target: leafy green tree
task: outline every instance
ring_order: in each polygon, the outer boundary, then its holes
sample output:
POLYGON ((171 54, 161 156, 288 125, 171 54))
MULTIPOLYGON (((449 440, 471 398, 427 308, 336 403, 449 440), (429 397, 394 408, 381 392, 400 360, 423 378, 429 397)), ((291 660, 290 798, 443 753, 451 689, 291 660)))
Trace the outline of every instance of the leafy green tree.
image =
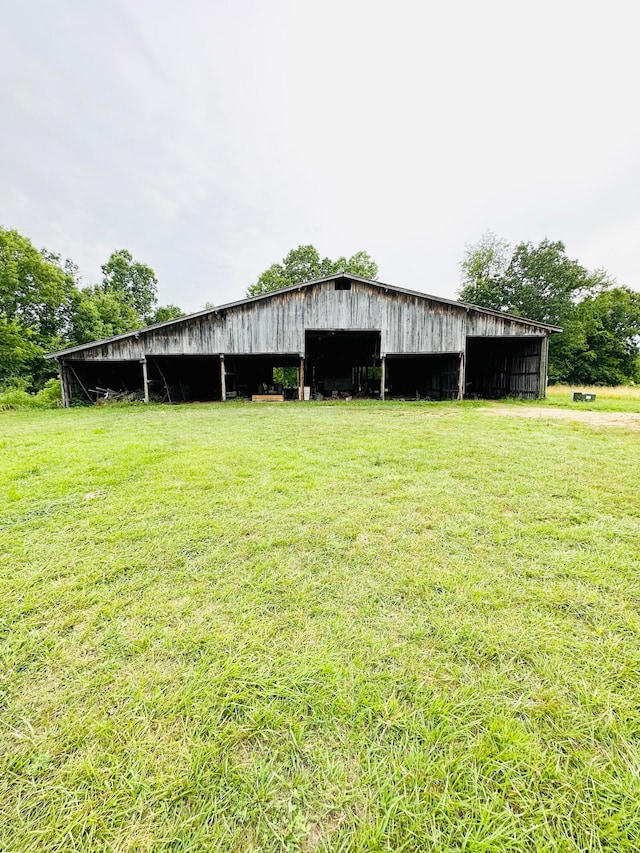
POLYGON ((164 306, 160 306, 155 309, 153 313, 148 319, 149 324, 159 323, 174 319, 177 319, 185 315, 179 306, 173 304, 169 304, 164 306))
POLYGON ((19 384, 29 384, 32 377, 33 365, 42 354, 42 350, 34 340, 34 334, 14 320, 9 320, 0 311, 0 391, 17 383, 20 379, 25 380, 19 384))
POLYGON ((157 301, 157 279, 152 268, 134 260, 132 255, 129 251, 122 249, 113 252, 108 260, 101 268, 103 274, 102 287, 105 293, 112 293, 117 295, 134 309, 140 318, 145 322, 150 318, 157 301))
POLYGON ((577 303, 588 295, 599 292, 613 284, 603 271, 589 272, 578 261, 568 259, 563 242, 552 242, 545 239, 536 248, 530 243, 520 243, 515 249, 503 279, 510 310, 521 316, 547 323, 560 325, 572 316, 577 303))
POLYGON ((612 282, 603 271, 590 272, 576 261, 567 257, 565 246, 561 241, 553 242, 546 239, 536 246, 529 242, 522 242, 511 251, 508 243, 489 233, 475 246, 468 247, 462 264, 463 282, 459 295, 462 300, 553 325, 560 324, 570 317, 577 303, 587 295, 611 286, 612 282))
POLYGON ((76 291, 73 298, 72 325, 70 340, 72 344, 81 344, 134 330, 143 324, 140 317, 132 305, 117 292, 105 292, 101 286, 95 285, 76 291))
POLYGON ((250 286, 247 290, 247 297, 255 296, 290 286, 294 283, 288 278, 282 265, 276 263, 263 272, 256 283, 250 286))
POLYGON ((263 272, 256 283, 250 286, 247 291, 247 296, 255 296, 330 275, 342 271, 373 280, 377 279, 378 271, 377 265, 365 251, 357 252, 349 258, 341 257, 335 261, 326 258, 322 259, 313 245, 305 245, 291 250, 281 263, 276 263, 263 272))
POLYGON ((374 281, 377 279, 379 271, 377 263, 364 251, 358 251, 348 258, 342 257, 333 263, 333 268, 330 273, 342 271, 374 281))
POLYGON ((101 284, 79 289, 75 295, 73 309, 72 337, 74 343, 83 343, 124 333, 148 325, 183 316, 183 311, 176 305, 157 306, 157 282, 154 271, 149 267, 133 260, 131 253, 126 250, 120 250, 111 254, 107 263, 102 266, 103 279, 101 284))
POLYGON ((37 387, 54 373, 57 367, 44 359, 43 355, 64 345, 69 327, 71 300, 75 287, 72 275, 59 264, 57 256, 38 251, 28 239, 17 232, 0 227, 0 380, 5 385, 16 379, 22 379, 30 387, 37 387))
POLYGON ((581 326, 582 336, 574 351, 568 381, 577 384, 612 385, 640 382, 640 294, 625 287, 616 287, 593 296, 587 296, 577 307, 576 314, 581 326))
POLYGON ((459 295, 461 300, 495 310, 503 310, 504 295, 500 284, 508 268, 513 249, 507 241, 488 230, 475 245, 467 245, 461 265, 462 275, 462 284, 459 295))

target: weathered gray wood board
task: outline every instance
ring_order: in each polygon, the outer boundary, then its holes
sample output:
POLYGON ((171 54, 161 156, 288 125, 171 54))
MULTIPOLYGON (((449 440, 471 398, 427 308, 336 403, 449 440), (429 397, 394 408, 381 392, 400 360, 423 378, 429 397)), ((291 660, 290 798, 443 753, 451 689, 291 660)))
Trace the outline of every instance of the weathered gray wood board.
POLYGON ((350 290, 335 290, 335 280, 329 280, 210 311, 70 352, 68 357, 77 360, 135 360, 155 355, 250 354, 305 354, 305 330, 377 330, 381 332, 381 354, 434 353, 458 353, 464 351, 466 336, 519 336, 546 337, 550 332, 548 327, 459 304, 431 299, 362 281, 352 280, 350 290))

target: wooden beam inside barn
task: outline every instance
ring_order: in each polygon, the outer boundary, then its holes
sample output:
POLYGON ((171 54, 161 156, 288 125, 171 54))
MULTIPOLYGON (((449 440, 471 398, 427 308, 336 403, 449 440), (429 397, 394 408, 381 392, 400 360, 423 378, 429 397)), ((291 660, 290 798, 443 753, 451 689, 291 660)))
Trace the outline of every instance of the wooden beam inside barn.
POLYGON ((89 402, 94 402, 94 401, 89 392, 80 378, 78 374, 71 364, 67 364, 69 369, 73 375, 80 388, 81 388, 89 402))

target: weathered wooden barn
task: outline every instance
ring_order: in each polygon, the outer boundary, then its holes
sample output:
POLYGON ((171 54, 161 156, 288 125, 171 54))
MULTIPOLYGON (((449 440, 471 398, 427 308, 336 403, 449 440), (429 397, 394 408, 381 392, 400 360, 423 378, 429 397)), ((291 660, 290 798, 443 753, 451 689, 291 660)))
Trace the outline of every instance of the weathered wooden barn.
POLYGON ((135 331, 63 350, 49 356, 59 360, 64 406, 81 399, 93 401, 110 392, 130 392, 146 400, 158 399, 170 402, 227 400, 233 397, 286 397, 304 400, 340 396, 416 399, 497 398, 508 396, 535 398, 545 396, 549 334, 562 331, 556 327, 459 302, 423 294, 344 273, 213 308, 135 331))

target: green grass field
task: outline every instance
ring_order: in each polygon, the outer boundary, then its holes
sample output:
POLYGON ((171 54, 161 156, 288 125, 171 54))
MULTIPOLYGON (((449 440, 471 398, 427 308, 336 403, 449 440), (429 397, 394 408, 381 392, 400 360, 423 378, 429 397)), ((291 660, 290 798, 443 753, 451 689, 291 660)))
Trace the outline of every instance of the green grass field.
POLYGON ((139 406, 0 414, 0 702, 0 851, 209 851, 638 851, 640 842, 640 429, 491 414, 480 404, 343 404, 139 406))

